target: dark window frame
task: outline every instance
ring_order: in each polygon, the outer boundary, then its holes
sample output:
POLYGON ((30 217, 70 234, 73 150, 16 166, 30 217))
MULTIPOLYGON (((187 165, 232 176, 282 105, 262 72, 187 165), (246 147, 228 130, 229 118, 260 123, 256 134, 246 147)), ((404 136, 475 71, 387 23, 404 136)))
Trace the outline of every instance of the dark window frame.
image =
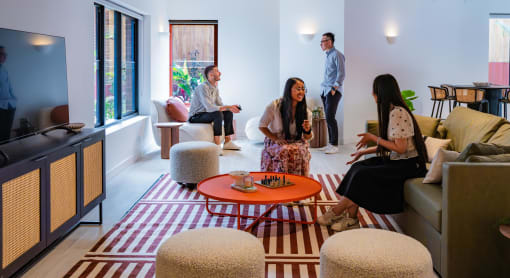
POLYGON ((218 67, 218 20, 169 20, 169 67, 170 65, 169 74, 169 97, 173 96, 172 85, 173 87, 173 73, 171 68, 173 64, 172 55, 172 25, 214 25, 214 64, 218 67))
POLYGON ((105 32, 104 27, 105 11, 105 6, 94 2, 96 19, 96 46, 98 69, 96 74, 97 84, 96 118, 95 127, 107 127, 118 123, 121 121, 132 117, 138 115, 139 111, 139 51, 140 51, 138 42, 139 34, 139 20, 127 14, 122 13, 114 9, 109 9, 114 11, 114 30, 115 36, 114 47, 115 51, 114 56, 114 74, 115 78, 114 85, 114 103, 115 117, 113 122, 106 124, 105 97, 104 86, 105 82, 104 59, 105 48, 104 43, 104 36, 105 32), (133 30, 134 34, 133 38, 134 60, 134 71, 133 102, 134 110, 127 113, 122 114, 122 62, 121 58, 122 48, 122 36, 121 15, 131 18, 135 21, 133 30))

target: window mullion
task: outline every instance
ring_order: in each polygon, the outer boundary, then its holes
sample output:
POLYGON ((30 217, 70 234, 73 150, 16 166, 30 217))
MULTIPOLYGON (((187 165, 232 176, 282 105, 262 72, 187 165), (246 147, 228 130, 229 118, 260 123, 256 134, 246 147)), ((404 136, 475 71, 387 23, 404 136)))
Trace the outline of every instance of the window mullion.
POLYGON ((122 67, 121 54, 122 48, 121 41, 122 43, 121 36, 121 13, 115 10, 114 17, 114 49, 115 47, 114 56, 114 74, 115 78, 114 85, 114 103, 115 119, 122 119, 122 97, 121 99, 122 91, 122 67))
POLYGON ((104 12, 104 7, 97 5, 96 8, 98 19, 97 18, 96 35, 96 48, 98 59, 98 65, 97 82, 98 80, 97 89, 97 94, 98 92, 96 107, 96 117, 98 121, 95 126, 103 126, 105 123, 105 101, 104 81, 105 75, 104 64, 105 66, 104 59, 104 19, 105 21, 104 12))
POLYGON ((134 111, 136 114, 139 110, 139 100, 138 98, 139 94, 139 90, 138 85, 139 87, 138 77, 139 79, 138 70, 138 20, 134 19, 133 23, 133 27, 132 29, 134 33, 133 36, 133 47, 132 52, 133 50, 134 64, 134 87, 133 92, 134 111))

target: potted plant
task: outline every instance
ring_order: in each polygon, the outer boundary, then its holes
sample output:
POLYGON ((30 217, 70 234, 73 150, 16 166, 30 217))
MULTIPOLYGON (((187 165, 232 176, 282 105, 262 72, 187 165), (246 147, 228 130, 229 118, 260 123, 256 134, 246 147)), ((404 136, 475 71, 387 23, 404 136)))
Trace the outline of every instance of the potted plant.
POLYGON ((418 98, 419 97, 415 95, 417 94, 412 90, 405 90, 401 92, 403 98, 406 104, 412 112, 413 111, 416 110, 415 109, 412 101, 418 98))

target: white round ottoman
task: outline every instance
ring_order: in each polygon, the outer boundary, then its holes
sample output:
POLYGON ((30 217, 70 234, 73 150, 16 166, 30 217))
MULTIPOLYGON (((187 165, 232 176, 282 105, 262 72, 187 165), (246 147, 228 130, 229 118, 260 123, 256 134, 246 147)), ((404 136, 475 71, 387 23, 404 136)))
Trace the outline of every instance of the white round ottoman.
POLYGON ((405 235, 380 229, 357 229, 338 233, 327 239, 322 246, 320 252, 320 277, 326 278, 339 277, 354 277, 358 278, 369 277, 408 277, 423 278, 436 277, 434 273, 431 256, 427 249, 418 241, 405 235))
POLYGON ((265 137, 265 136, 259 129, 259 124, 261 116, 257 116, 257 117, 250 118, 247 122, 245 128, 245 133, 248 139, 253 141, 262 142, 264 141, 265 137))
POLYGON ((265 276, 265 257, 264 248, 261 242, 255 237, 249 233, 233 229, 223 228, 206 228, 202 229, 184 231, 169 238, 158 248, 156 259, 156 278, 191 278, 195 277, 222 278, 246 277, 261 278, 265 276))
POLYGON ((170 152, 170 174, 172 179, 179 183, 186 184, 197 184, 202 180, 219 174, 219 147, 213 143, 202 141, 192 141, 188 142, 179 143, 171 147, 170 152))

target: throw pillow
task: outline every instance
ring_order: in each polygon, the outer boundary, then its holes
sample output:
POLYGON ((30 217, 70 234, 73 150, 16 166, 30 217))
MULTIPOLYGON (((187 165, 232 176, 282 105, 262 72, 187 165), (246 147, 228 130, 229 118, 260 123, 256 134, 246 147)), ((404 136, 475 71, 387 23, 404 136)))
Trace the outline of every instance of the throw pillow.
POLYGON ((185 105, 182 101, 181 99, 174 97, 170 97, 167 101, 166 111, 170 118, 178 122, 186 122, 188 119, 188 110, 185 105))
POLYGON ((440 119, 432 118, 430 117, 417 115, 413 114, 416 120, 422 134, 422 135, 427 136, 435 136, 438 125, 439 125, 440 119))
POLYGON ((52 109, 50 116, 51 121, 56 124, 70 123, 69 122, 69 114, 68 105, 59 105, 61 106, 56 106, 56 107, 52 109))
POLYGON ((471 143, 463 150, 461 154, 457 160, 459 162, 466 162, 466 161, 469 156, 476 155, 492 155, 505 154, 510 153, 510 146, 505 146, 493 144, 485 143, 471 143))
POLYGON ((497 163, 510 162, 510 154, 499 154, 497 155, 489 155, 485 156, 479 155, 472 155, 467 158, 466 162, 495 162, 497 163))
POLYGON ((440 148, 432 161, 430 168, 425 177, 422 183, 440 183, 442 180, 442 167, 444 162, 453 162, 459 157, 460 153, 454 151, 450 151, 446 150, 440 148))
POLYGON ((450 143, 451 143, 451 139, 439 139, 431 137, 425 137, 425 143, 427 151, 429 161, 430 163, 435 156, 439 149, 447 149, 450 143))

